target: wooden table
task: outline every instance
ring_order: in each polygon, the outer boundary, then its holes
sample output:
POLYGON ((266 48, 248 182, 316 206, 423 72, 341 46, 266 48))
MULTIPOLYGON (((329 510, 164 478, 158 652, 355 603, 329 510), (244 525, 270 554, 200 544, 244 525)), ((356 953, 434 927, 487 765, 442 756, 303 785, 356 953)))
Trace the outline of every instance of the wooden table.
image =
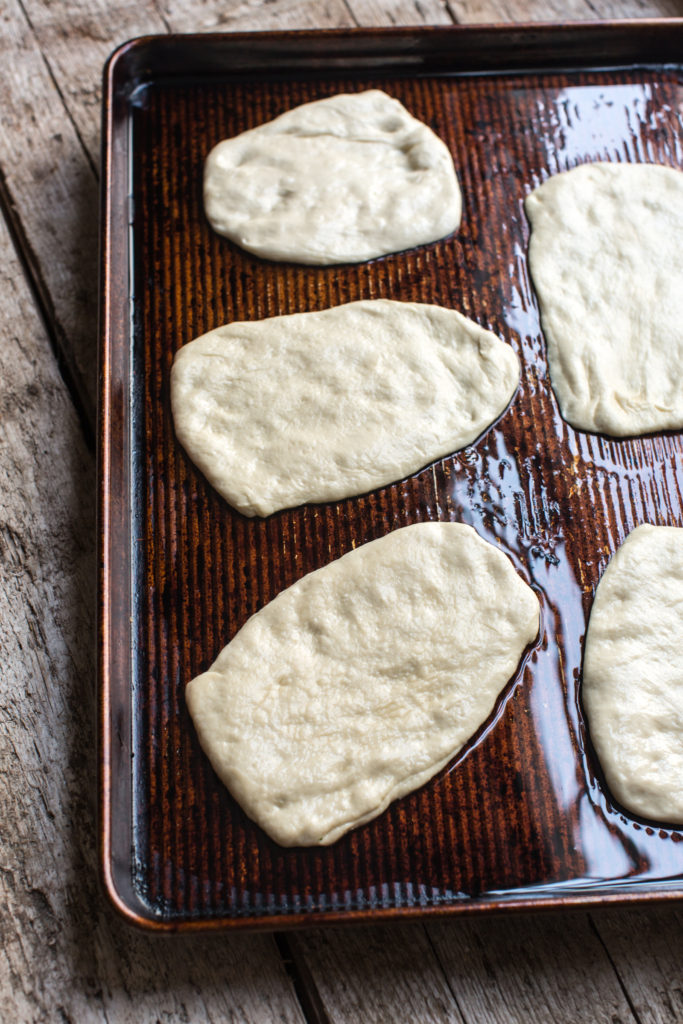
POLYGON ((641 1022, 683 1021, 683 917, 679 909, 621 910, 251 936, 247 935, 156 940, 132 931, 114 916, 99 891, 96 860, 94 416, 95 396, 100 78, 104 60, 117 43, 136 35, 177 31, 339 27, 356 25, 435 24, 683 14, 678 0, 568 0, 322 0, 5 0, 0 17, 4 84, 0 120, 0 583, 1 717, 0 1020, 16 1022, 159 1021, 294 1021, 641 1022))

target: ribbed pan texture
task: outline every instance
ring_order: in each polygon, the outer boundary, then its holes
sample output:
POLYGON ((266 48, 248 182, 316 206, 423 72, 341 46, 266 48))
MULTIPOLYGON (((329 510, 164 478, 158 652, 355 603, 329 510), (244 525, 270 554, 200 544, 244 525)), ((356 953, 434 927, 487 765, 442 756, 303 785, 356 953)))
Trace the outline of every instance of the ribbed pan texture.
POLYGON ((617 442, 576 432, 561 420, 549 383, 544 344, 526 260, 528 228, 521 204, 526 193, 548 175, 592 159, 656 161, 675 166, 682 160, 677 109, 682 93, 673 72, 635 70, 613 73, 379 79, 333 78, 154 83, 139 94, 133 115, 134 279, 135 292, 132 469, 135 496, 134 819, 135 886, 152 913, 170 921, 349 910, 450 905, 475 899, 501 900, 543 892, 561 896, 591 884, 603 888, 683 874, 682 834, 636 821, 613 805, 605 791, 584 727, 579 694, 582 642, 594 589, 610 555, 633 526, 643 521, 681 525, 682 448, 679 434, 617 442), (214 775, 198 744, 182 695, 188 679, 206 669, 246 619, 299 577, 360 544, 401 526, 428 519, 464 521, 503 547, 537 589, 543 605, 542 639, 467 752, 419 791, 395 803, 383 815, 326 849, 281 849, 249 821, 214 775), (248 521, 228 507, 190 462, 175 440, 169 402, 169 373, 175 349, 226 321, 318 309, 363 297, 432 302, 459 309, 509 342, 522 358, 522 384, 508 412, 479 442, 404 481, 360 497, 248 521), (465 194, 463 224, 454 238, 365 264, 318 269, 264 262, 212 233, 202 213, 202 161, 216 141, 265 121, 296 104, 339 91, 383 87, 447 141, 465 194))

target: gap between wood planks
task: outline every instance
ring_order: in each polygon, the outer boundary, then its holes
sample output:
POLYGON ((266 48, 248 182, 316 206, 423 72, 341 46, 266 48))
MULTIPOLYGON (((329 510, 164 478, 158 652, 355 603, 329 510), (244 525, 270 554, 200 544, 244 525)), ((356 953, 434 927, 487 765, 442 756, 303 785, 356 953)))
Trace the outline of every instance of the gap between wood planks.
POLYGON ((326 1011, 313 977, 305 961, 301 958, 296 956, 286 933, 275 933, 275 942, 285 969, 292 982, 296 996, 307 1024, 334 1024, 326 1011))
POLYGON ((58 96, 67 118, 71 124, 78 139, 86 159, 96 179, 99 178, 98 171, 86 146, 76 121, 69 108, 62 90, 48 58, 40 42, 34 26, 24 4, 23 0, 17 0, 18 5, 34 38, 47 72, 58 96))
POLYGON ((11 241, 48 339, 60 375, 74 406, 87 447, 91 454, 95 454, 95 412, 89 398, 77 384, 68 355, 68 346, 63 344, 62 332, 55 316, 49 292, 41 273, 38 261, 23 230, 20 218, 17 214, 8 191, 4 174, 0 167, 0 213, 7 227, 11 241))
POLYGON ((588 918, 589 924, 604 952, 613 970, 625 998, 637 1024, 641 1024, 641 1020, 636 1007, 627 988, 622 979, 620 973, 610 952, 607 945, 601 935, 592 914, 588 914, 588 918))

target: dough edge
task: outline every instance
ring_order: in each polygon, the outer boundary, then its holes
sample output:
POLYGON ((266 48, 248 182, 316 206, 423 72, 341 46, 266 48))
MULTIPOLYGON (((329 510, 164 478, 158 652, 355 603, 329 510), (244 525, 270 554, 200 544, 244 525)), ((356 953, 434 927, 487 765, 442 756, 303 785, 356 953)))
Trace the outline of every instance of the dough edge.
MULTIPOLYGON (((232 507, 247 517, 266 517, 282 510, 309 504, 326 503, 359 496, 396 483, 424 470, 428 466, 473 444, 506 412, 519 386, 521 367, 520 360, 513 348, 495 334, 453 309, 426 303, 405 302, 389 299, 371 299, 346 303, 316 311, 299 312, 252 321, 235 321, 206 332, 177 350, 171 371, 171 405, 176 436, 189 457, 210 483, 232 507), (450 430, 450 436, 424 453, 415 452, 415 442, 403 448, 401 459, 382 471, 374 464, 371 471, 366 468, 358 485, 347 484, 348 475, 341 474, 334 480, 318 478, 306 497, 285 493, 279 484, 271 494, 252 489, 253 473, 249 480, 249 493, 240 477, 232 471, 227 481, 225 468, 216 468, 216 457, 208 458, 197 441, 195 428, 191 424, 192 411, 185 399, 184 364, 202 344, 219 332, 239 331, 241 327, 273 329, 278 323, 301 323, 304 319, 328 317, 335 323, 349 311, 370 308, 384 312, 388 319, 413 314, 427 318, 433 313, 445 321, 447 317, 453 325, 450 337, 454 348, 465 344, 487 346, 489 351, 481 361, 494 360, 500 370, 499 393, 489 392, 485 418, 481 413, 471 430, 465 430, 461 422, 450 430)), ((420 408, 416 410, 417 419, 425 414, 420 408)))
MULTIPOLYGON (((626 714, 633 701, 633 688, 629 684, 624 694, 620 671, 604 664, 606 648, 615 644, 609 626, 617 621, 609 612, 625 586, 633 593, 642 576, 632 561, 641 559, 654 545, 666 544, 667 538, 683 549, 683 528, 645 523, 633 529, 614 553, 600 579, 591 611, 586 636, 581 689, 581 696, 587 719, 589 735, 610 794, 627 813, 659 824, 683 826, 683 787, 679 787, 673 806, 666 794, 671 785, 670 773, 653 788, 651 782, 634 773, 644 749, 633 745, 642 737, 629 738, 629 758, 624 761, 621 734, 611 741, 609 726, 619 718, 610 711, 616 695, 621 699, 616 712, 623 708, 626 714), (598 633, 596 640, 591 637, 591 624, 598 633), (599 617, 595 626, 596 610, 599 617)), ((648 648, 637 658, 648 666, 652 651, 648 648)), ((640 683, 636 698, 646 691, 645 683, 640 683)), ((649 763, 656 754, 648 749, 649 763)), ((679 739, 683 750, 683 733, 679 739)), ((678 563, 683 565, 683 552, 678 563)), ((683 654, 679 660, 683 667, 683 654)))
POLYGON ((378 88, 357 92, 339 93, 291 107, 272 119, 236 135, 222 140, 213 147, 205 160, 203 178, 204 210, 213 230, 232 241, 245 251, 265 259, 302 265, 327 266, 361 263, 415 249, 447 238, 460 227, 462 212, 462 192, 450 151, 443 140, 424 122, 413 116, 399 100, 378 88), (369 97, 382 98, 386 106, 385 116, 401 117, 404 131, 410 129, 444 164, 439 191, 446 194, 448 204, 441 210, 436 224, 427 231, 417 232, 414 226, 407 237, 405 224, 394 242, 372 240, 371 233, 365 243, 347 251, 327 252, 325 246, 315 251, 307 251, 305 242, 293 244, 290 236, 284 245, 266 239, 250 242, 239 229, 226 227, 224 212, 215 213, 214 180, 220 178, 220 154, 229 146, 242 143, 246 138, 277 137, 280 129, 286 134, 286 126, 309 108, 334 109, 337 102, 364 101, 369 97))
POLYGON ((426 522, 403 527, 358 547, 303 577, 280 593, 268 604, 249 619, 222 651, 209 669, 189 682, 186 688, 186 699, 202 747, 218 776, 250 819, 257 823, 270 837, 283 847, 330 845, 347 832, 364 824, 382 814, 391 803, 421 787, 437 774, 467 746, 473 737, 489 720, 496 706, 523 664, 527 650, 538 638, 541 623, 538 596, 518 573, 508 555, 500 548, 484 539, 471 527, 461 523, 443 522, 426 522), (519 649, 515 665, 490 702, 485 714, 463 742, 423 770, 396 780, 377 803, 364 814, 335 822, 322 836, 310 830, 306 832, 301 826, 284 829, 255 806, 247 785, 246 791, 240 777, 224 774, 205 746, 193 707, 195 696, 193 684, 214 673, 214 668, 230 645, 256 616, 267 610, 294 588, 349 558, 358 558, 365 549, 411 530, 438 529, 443 527, 457 530, 472 543, 486 547, 488 556, 493 552, 510 580, 518 603, 527 602, 526 613, 530 623, 533 617, 533 627, 528 624, 524 643, 519 649))
MULTIPOLYGON (((609 372, 597 380, 596 392, 588 381, 592 371, 567 339, 567 306, 554 301, 552 278, 561 278, 562 260, 555 257, 545 261, 545 252, 561 245, 566 222, 561 203, 566 203, 566 218, 571 223, 571 203, 584 182, 592 182, 588 200, 594 204, 601 188, 642 189, 635 202, 648 195, 648 186, 664 194, 675 195, 679 216, 683 216, 683 171, 658 163, 627 163, 594 161, 551 175, 524 198, 524 207, 531 229, 528 253, 529 270, 540 311, 541 326, 547 349, 550 379, 563 419, 577 430, 619 438, 639 437, 667 430, 680 430, 683 426, 683 388, 675 405, 668 411, 657 404, 656 396, 647 404, 629 407, 629 397, 617 391, 610 395, 604 391, 609 372)), ((613 241, 604 235, 602 248, 607 250, 613 241)), ((598 228, 594 236, 597 241, 601 238, 598 228)))

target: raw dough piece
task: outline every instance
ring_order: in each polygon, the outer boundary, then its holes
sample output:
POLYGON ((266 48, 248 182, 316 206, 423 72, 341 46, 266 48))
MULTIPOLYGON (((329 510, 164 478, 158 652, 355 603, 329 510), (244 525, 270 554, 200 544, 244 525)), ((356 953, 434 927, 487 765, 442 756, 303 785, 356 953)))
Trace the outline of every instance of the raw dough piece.
POLYGON ((177 437, 216 489, 244 515, 267 515, 276 510, 309 502, 328 501, 362 493, 401 478, 474 441, 506 408, 519 380, 519 361, 509 346, 455 311, 435 306, 379 300, 358 302, 322 311, 230 324, 206 334, 177 351, 172 373, 172 405, 177 437))
POLYGON ((582 166, 550 178, 527 197, 525 206, 532 228, 529 250, 530 269, 540 304, 552 383, 563 417, 576 428, 621 436, 683 427, 683 173, 661 166, 598 163, 582 166))
POLYGON ((583 669, 583 696, 591 737, 611 792, 624 807, 643 817, 669 823, 683 824, 683 528, 643 525, 634 530, 613 557, 599 583, 589 621, 583 669))
POLYGON ((205 160, 204 199, 206 214, 213 228, 245 249, 265 258, 311 264, 330 264, 362 261, 444 238, 460 224, 461 196, 451 156, 445 144, 424 124, 411 116, 401 103, 377 89, 361 93, 337 95, 291 109, 274 120, 218 144, 205 160))
POLYGON ((390 802, 422 785, 447 763, 488 717, 501 690, 514 674, 525 646, 538 635, 539 602, 505 555, 466 526, 447 522, 411 525, 361 547, 300 580, 251 618, 221 653, 209 671, 190 681, 185 694, 202 745, 218 774, 248 814, 283 846, 327 844, 382 812, 390 802))

